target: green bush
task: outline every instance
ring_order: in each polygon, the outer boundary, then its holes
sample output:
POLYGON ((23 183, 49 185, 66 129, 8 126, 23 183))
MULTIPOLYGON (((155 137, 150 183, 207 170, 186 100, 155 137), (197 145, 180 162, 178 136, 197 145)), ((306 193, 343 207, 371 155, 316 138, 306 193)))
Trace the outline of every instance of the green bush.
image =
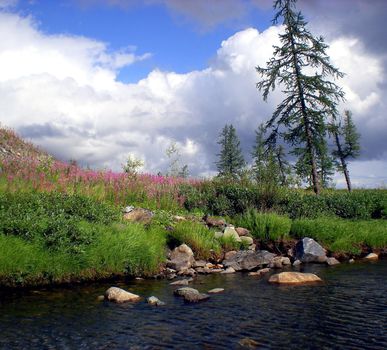
POLYGON ((188 245, 194 252, 196 258, 208 259, 211 255, 211 250, 213 250, 217 255, 220 251, 220 244, 214 235, 214 231, 210 230, 202 224, 194 222, 187 221, 183 221, 176 224, 173 230, 169 233, 170 237, 175 240, 180 244, 184 243, 188 245))
POLYGON ((288 238, 291 226, 291 221, 288 217, 271 213, 261 213, 254 210, 249 210, 244 214, 236 218, 237 225, 244 227, 250 230, 252 235, 256 238, 260 239, 269 240, 278 240, 288 238))

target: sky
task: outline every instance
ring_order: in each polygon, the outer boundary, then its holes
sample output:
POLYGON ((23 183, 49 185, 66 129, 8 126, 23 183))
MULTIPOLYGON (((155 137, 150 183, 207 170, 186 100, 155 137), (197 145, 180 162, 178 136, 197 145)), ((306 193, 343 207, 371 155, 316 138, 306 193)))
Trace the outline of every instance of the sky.
MULTIPOLYGON (((187 164, 192 176, 206 177, 216 174, 216 162, 219 151, 218 136, 225 123, 232 123, 236 128, 246 159, 250 161, 255 129, 269 118, 283 96, 280 90, 273 92, 266 103, 255 86, 259 79, 254 67, 264 66, 271 56, 283 27, 272 24, 272 0, 0 0, 0 123, 15 130, 24 137, 63 160, 76 159, 80 164, 98 169, 107 168, 119 171, 130 154, 145 161, 143 171, 154 173, 165 172, 168 165, 166 150, 173 142, 179 147, 182 164, 187 164)), ((387 0, 299 0, 297 5, 309 23, 308 28, 316 35, 323 35, 329 46, 328 53, 333 64, 345 73, 345 77, 335 82, 346 92, 346 101, 340 104, 340 111, 350 109, 361 136, 361 156, 348 165, 354 187, 385 187, 387 183, 387 118, 386 114, 387 88, 386 79, 387 57, 386 25, 387 0)), ((336 187, 344 187, 344 178, 338 173, 335 178, 336 187)))

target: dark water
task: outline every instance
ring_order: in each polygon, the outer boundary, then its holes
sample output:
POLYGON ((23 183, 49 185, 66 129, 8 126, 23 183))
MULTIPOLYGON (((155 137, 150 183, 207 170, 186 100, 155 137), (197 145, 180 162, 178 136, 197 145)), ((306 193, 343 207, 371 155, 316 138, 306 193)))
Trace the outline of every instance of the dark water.
POLYGON ((165 281, 138 281, 120 286, 145 297, 155 295, 168 304, 163 307, 151 307, 144 302, 121 305, 95 300, 109 285, 98 285, 46 291, 25 292, 21 294, 1 294, 0 315, 0 348, 9 349, 224 349, 236 349, 243 348, 239 343, 241 339, 248 338, 255 340, 261 349, 387 349, 387 260, 375 263, 344 265, 329 268, 316 265, 309 266, 306 271, 316 273, 326 282, 322 285, 290 287, 271 285, 267 283, 267 278, 259 279, 242 274, 202 276, 191 285, 203 292, 216 287, 226 288, 224 293, 212 296, 210 300, 196 305, 185 304, 181 299, 173 296, 173 288, 165 281))

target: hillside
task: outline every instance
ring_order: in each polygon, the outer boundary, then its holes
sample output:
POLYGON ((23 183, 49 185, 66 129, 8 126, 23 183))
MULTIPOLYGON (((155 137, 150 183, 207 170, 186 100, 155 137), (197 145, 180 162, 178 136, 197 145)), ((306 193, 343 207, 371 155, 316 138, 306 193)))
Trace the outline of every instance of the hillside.
POLYGON ((6 127, 0 125, 0 159, 7 159, 11 158, 14 159, 21 158, 19 159, 27 158, 31 158, 40 159, 48 157, 48 153, 40 149, 36 146, 29 142, 24 140, 14 131, 6 127))

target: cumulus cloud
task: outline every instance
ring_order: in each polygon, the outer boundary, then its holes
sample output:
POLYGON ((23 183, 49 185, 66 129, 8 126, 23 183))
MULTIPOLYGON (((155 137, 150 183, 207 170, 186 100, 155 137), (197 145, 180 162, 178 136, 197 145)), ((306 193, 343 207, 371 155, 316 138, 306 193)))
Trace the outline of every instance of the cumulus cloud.
MULTIPOLYGON (((277 90, 265 104, 255 87, 258 77, 255 72, 255 66, 264 65, 272 53, 272 45, 277 43, 281 27, 271 27, 261 33, 252 28, 241 31, 223 41, 207 69, 180 74, 155 70, 136 84, 124 84, 116 79, 120 67, 145 59, 147 55, 137 55, 133 48, 116 52, 110 52, 107 44, 89 38, 65 35, 48 35, 41 32, 32 18, 0 12, 0 121, 18 131, 63 159, 74 159, 94 167, 108 167, 118 170, 130 153, 145 160, 145 170, 153 172, 164 171, 168 162, 165 151, 172 142, 177 142, 183 159, 195 176, 213 174, 218 151, 217 136, 224 124, 233 123, 236 127, 247 156, 251 148, 254 136, 253 129, 271 115, 274 107, 282 98, 277 90)), ((347 104, 341 108, 351 108, 362 135, 363 154, 361 161, 352 163, 353 182, 359 184, 380 184, 384 179, 386 159, 385 135, 387 131, 383 85, 385 74, 382 59, 367 52, 362 41, 355 37, 340 37, 331 41, 330 54, 334 63, 348 74, 341 82, 347 94, 347 104), (377 164, 372 175, 367 169, 371 164, 377 164)))

